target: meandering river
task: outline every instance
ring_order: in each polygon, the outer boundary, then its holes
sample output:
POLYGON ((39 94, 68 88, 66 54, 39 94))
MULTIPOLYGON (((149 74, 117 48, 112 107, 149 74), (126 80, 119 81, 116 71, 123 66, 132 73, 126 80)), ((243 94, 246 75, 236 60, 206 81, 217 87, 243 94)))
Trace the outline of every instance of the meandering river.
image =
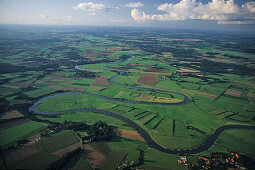
MULTIPOLYGON (((148 132, 147 132, 140 126, 135 122, 128 118, 119 114, 105 110, 99 109, 92 109, 84 108, 69 110, 54 112, 46 112, 37 110, 36 106, 40 104, 45 100, 62 95, 79 94, 87 95, 102 98, 108 100, 116 101, 120 102, 140 104, 167 105, 181 105, 189 103, 190 101, 189 97, 181 93, 164 90, 140 87, 136 87, 125 85, 115 81, 115 78, 122 74, 122 70, 118 75, 113 76, 109 81, 114 84, 115 84, 129 88, 141 89, 145 90, 165 92, 171 94, 177 94, 183 96, 184 100, 177 103, 152 102, 140 101, 134 101, 122 99, 108 97, 100 95, 88 93, 77 92, 63 93, 51 95, 43 98, 35 102, 28 110, 38 114, 61 114, 75 112, 89 112, 87 111, 98 113, 109 115, 122 120, 126 122, 131 126, 136 129, 139 133, 145 140, 149 146, 158 150, 165 153, 174 154, 193 154, 202 152, 208 150, 212 146, 213 146, 218 137, 226 130, 231 129, 240 129, 255 130, 255 126, 237 125, 230 125, 222 126, 216 129, 213 134, 212 134, 199 146, 194 148, 183 150, 169 149, 162 146, 155 141, 148 132)), ((134 56, 120 63, 108 63, 111 64, 124 64, 134 58, 134 56)), ((76 65, 75 69, 82 70, 98 70, 96 69, 82 69, 77 66, 76 65)), ((113 71, 111 70, 99 70, 102 71, 113 71)))

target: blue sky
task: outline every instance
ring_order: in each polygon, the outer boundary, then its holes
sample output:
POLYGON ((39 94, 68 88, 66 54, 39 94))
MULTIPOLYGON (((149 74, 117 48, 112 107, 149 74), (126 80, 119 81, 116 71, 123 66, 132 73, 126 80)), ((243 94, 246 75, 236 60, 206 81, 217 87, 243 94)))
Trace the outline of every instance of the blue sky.
POLYGON ((255 29, 255 0, 249 0, 173 0, 118 0, 0 0, 0 24, 36 24, 59 25, 96 25, 119 26, 142 26, 159 27, 180 28, 203 29, 213 29, 238 30, 243 31, 255 29))

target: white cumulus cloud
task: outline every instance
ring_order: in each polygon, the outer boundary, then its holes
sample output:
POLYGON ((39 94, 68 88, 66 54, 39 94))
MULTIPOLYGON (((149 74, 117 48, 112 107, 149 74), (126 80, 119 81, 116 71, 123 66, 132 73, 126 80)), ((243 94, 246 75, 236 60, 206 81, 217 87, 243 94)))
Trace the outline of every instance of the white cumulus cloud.
POLYGON ((83 3, 79 3, 77 6, 73 7, 73 9, 78 10, 82 10, 92 12, 103 12, 107 11, 111 9, 119 9, 119 7, 111 7, 104 5, 106 4, 98 3, 89 2, 85 2, 83 3))
POLYGON ((137 9, 131 10, 131 17, 136 21, 141 21, 158 20, 162 21, 175 20, 186 20, 190 19, 207 20, 213 20, 218 21, 219 24, 242 24, 246 23, 248 24, 253 23, 253 20, 255 20, 255 2, 248 2, 242 5, 243 6, 239 6, 232 0, 213 0, 205 4, 201 2, 194 0, 181 0, 180 2, 175 4, 169 3, 160 4, 157 8, 157 10, 162 11, 166 14, 157 14, 151 15, 141 12, 137 9))
POLYGON ((104 4, 98 4, 91 2, 87 2, 85 3, 81 3, 79 4, 75 7, 73 8, 76 10, 80 9, 81 10, 96 12, 102 11, 106 11, 107 8, 106 7, 104 4))
POLYGON ((255 13, 255 2, 251 2, 253 1, 249 2, 245 3, 247 4, 242 5, 243 8, 248 10, 249 12, 254 13, 255 13))
POLYGON ((144 6, 144 4, 140 2, 133 3, 131 2, 127 4, 125 4, 126 7, 133 8, 139 8, 144 6))

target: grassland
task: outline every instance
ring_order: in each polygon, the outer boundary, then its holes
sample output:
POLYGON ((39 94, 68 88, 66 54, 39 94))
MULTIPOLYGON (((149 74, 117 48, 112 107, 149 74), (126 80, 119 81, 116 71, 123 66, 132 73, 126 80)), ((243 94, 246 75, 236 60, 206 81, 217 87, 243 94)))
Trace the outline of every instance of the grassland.
POLYGON ((74 109, 80 108, 84 108, 86 105, 87 100, 87 96, 80 94, 71 94, 69 95, 63 95, 52 98, 49 99, 44 101, 44 102, 37 106, 37 109, 43 111, 60 111, 74 109))

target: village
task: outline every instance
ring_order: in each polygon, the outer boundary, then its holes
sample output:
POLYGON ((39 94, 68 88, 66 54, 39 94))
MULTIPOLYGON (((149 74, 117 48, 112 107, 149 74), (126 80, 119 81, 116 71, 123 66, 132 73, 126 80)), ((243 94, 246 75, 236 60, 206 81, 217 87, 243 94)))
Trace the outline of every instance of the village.
POLYGON ((181 156, 179 160, 178 161, 179 164, 183 164, 189 168, 192 169, 206 169, 204 170, 213 169, 230 169, 228 168, 237 169, 247 169, 248 165, 252 162, 252 159, 249 157, 240 154, 235 152, 231 152, 231 154, 229 154, 218 152, 214 152, 209 156, 199 156, 198 159, 198 165, 189 162, 186 156, 181 156))

